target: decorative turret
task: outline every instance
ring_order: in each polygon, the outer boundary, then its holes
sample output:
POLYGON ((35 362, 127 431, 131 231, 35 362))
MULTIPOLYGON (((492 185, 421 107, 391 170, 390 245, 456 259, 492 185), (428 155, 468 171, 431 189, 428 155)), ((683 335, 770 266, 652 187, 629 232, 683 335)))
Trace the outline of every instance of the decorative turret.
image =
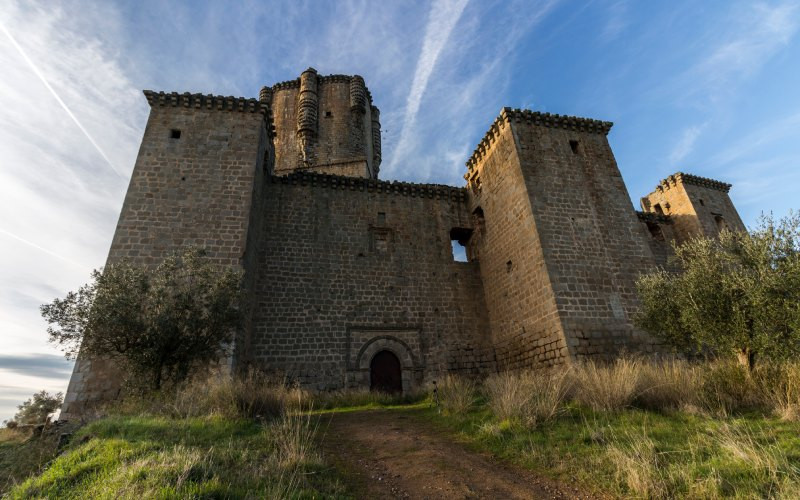
POLYGON ((307 68, 299 78, 262 88, 258 99, 268 103, 273 111, 276 129, 275 148, 275 174, 284 175, 299 171, 306 171, 355 177, 376 178, 381 160, 380 129, 378 108, 372 105, 372 99, 362 76, 336 75, 320 76, 314 68, 307 68))

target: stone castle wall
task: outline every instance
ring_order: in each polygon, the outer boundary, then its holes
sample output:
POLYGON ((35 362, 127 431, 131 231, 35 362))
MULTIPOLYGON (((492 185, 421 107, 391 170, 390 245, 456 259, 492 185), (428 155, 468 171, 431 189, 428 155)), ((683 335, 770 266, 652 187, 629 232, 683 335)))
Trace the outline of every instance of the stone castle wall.
MULTIPOLYGON (((495 371, 553 367, 585 359, 610 359, 624 352, 654 352, 660 347, 631 324, 638 305, 634 282, 639 274, 659 266, 670 268, 671 244, 699 234, 714 236, 724 227, 744 229, 728 194, 729 184, 681 173, 666 178, 653 193, 642 199, 643 212, 635 212, 606 137, 612 123, 504 108, 468 162, 467 188, 377 181, 381 157, 379 116, 361 76, 321 76, 309 68, 298 79, 262 88, 259 99, 145 92, 152 109, 107 261, 126 259, 148 266, 157 265, 166 255, 191 245, 205 248, 217 264, 242 270, 249 314, 236 338, 229 366, 279 372, 307 387, 321 390, 370 387, 370 362, 379 351, 391 351, 402 366, 402 390, 413 391, 451 372, 480 377, 495 371), (455 240, 465 246, 468 262, 454 261, 451 244, 455 240)), ((125 375, 108 361, 79 356, 61 414, 65 419, 86 414, 94 404, 116 398, 125 375)))
MULTIPOLYGON (((123 260, 154 267, 166 256, 187 246, 206 248, 209 258, 221 265, 244 270, 243 263, 254 255, 257 238, 250 234, 250 227, 260 227, 255 213, 251 218, 251 207, 263 197, 261 191, 271 155, 268 109, 253 100, 182 94, 159 94, 146 92, 151 111, 107 260, 109 264, 123 260)), ((63 407, 64 418, 84 412, 95 403, 113 399, 124 379, 114 364, 101 359, 78 358, 63 407)))
POLYGON ((394 183, 311 174, 296 174, 286 177, 273 177, 266 187, 264 224, 265 244, 258 261, 256 324, 251 354, 254 365, 282 372, 312 388, 369 387, 369 361, 377 348, 392 350, 404 364, 404 389, 413 389, 448 372, 484 373, 492 368, 491 354, 486 345, 487 324, 478 264, 453 261, 450 234, 452 229, 472 225, 465 190, 451 187, 394 183))

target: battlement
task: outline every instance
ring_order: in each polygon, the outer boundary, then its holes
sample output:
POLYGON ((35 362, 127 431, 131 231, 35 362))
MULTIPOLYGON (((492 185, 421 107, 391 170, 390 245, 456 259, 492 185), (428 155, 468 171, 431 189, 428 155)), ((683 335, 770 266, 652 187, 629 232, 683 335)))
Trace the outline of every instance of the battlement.
MULTIPOLYGON (((358 75, 329 74, 331 75, 318 75, 317 78, 318 83, 344 83, 349 84, 353 78, 362 78, 358 75)), ((300 77, 294 79, 281 82, 275 84, 270 87, 264 87, 267 89, 271 89, 273 92, 283 90, 296 89, 300 88, 301 81, 300 77)), ((373 102, 371 92, 367 89, 366 94, 369 103, 371 106, 373 102)))
POLYGON ((144 90, 143 93, 151 107, 178 107, 211 110, 262 114, 267 122, 267 129, 271 136, 275 136, 271 109, 269 104, 254 98, 250 98, 194 93, 185 92, 185 93, 144 90))
POLYGON ((672 187, 679 183, 690 184, 721 191, 725 193, 728 193, 733 184, 726 183, 709 178, 684 173, 682 172, 678 172, 662 180, 655 189, 661 192, 672 187))
MULTIPOLYGON (((488 152, 506 123, 516 122, 554 128, 607 135, 614 123, 610 122, 586 118, 540 112, 504 107, 465 164, 470 172, 488 152)), ((468 179, 470 175, 469 171, 464 177, 468 179)))
POLYGON ((404 196, 425 198, 448 199, 455 201, 463 202, 467 200, 467 189, 439 184, 422 184, 397 181, 382 181, 375 179, 360 178, 310 172, 298 172, 283 176, 271 176, 271 183, 316 186, 333 189, 375 192, 404 196))

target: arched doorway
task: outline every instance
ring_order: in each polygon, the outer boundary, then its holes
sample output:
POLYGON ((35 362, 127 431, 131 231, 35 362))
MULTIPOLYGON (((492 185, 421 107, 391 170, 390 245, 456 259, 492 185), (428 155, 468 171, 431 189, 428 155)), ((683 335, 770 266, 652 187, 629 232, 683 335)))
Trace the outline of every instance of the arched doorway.
POLYGON ((402 393, 402 380, 401 365, 399 360, 395 354, 387 350, 383 350, 376 353, 372 359, 370 365, 370 390, 388 393, 402 393))

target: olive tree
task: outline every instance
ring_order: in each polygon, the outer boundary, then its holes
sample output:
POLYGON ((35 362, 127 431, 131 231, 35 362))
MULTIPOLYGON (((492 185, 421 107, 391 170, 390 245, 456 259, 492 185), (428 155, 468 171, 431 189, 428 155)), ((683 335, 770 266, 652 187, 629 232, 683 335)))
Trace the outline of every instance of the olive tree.
POLYGON ((635 320, 640 327, 670 344, 686 352, 737 356, 740 362, 752 369, 758 356, 776 359, 798 356, 800 352, 800 216, 792 213, 776 222, 772 216, 762 216, 757 227, 749 232, 722 231, 717 238, 697 238, 675 247, 677 273, 661 269, 640 277, 637 285, 642 305, 635 320))
POLYGON ((69 358, 79 354, 120 361, 147 381, 152 388, 159 389, 164 381, 179 381, 186 377, 192 368, 213 363, 224 355, 241 320, 241 273, 212 262, 201 249, 190 248, 170 256, 155 268, 137 266, 127 261, 111 264, 92 273, 90 282, 62 298, 41 306, 41 313, 50 325, 48 331, 51 341, 63 349, 69 358))
POLYGON ((62 393, 51 394, 44 390, 36 393, 22 404, 18 406, 18 411, 13 418, 11 422, 18 424, 40 424, 45 422, 50 414, 54 413, 60 406, 62 402, 62 393))

